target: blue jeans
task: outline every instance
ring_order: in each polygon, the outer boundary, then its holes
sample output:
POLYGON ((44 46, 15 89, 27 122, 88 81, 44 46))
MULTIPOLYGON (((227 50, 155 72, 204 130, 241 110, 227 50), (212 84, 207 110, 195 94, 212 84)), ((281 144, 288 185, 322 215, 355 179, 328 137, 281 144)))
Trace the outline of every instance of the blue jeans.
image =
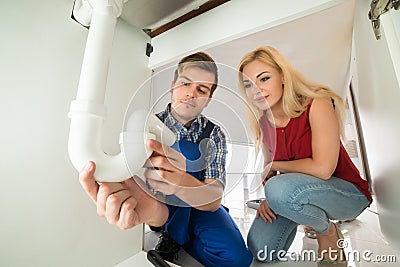
POLYGON ((274 250, 275 252, 288 250, 293 241, 299 224, 310 226, 318 233, 325 233, 329 228, 330 224, 329 219, 338 220, 346 220, 356 218, 370 203, 366 196, 362 193, 351 183, 336 177, 332 177, 326 181, 312 176, 299 173, 289 173, 276 176, 268 180, 265 186, 265 197, 271 209, 277 214, 277 218, 271 223, 263 221, 260 217, 254 220, 247 237, 247 244, 255 259, 268 262, 275 262, 279 260, 277 254, 270 251, 274 250))

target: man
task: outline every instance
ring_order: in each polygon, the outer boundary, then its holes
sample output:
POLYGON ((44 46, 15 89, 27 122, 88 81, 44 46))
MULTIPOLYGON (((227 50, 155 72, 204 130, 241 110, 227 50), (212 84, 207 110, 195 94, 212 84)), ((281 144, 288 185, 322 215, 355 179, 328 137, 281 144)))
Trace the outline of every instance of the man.
POLYGON ((201 114, 210 101, 217 86, 218 79, 217 66, 210 56, 201 51, 181 59, 176 70, 170 91, 171 95, 171 102, 164 111, 156 115, 176 134, 178 142, 172 148, 164 146, 155 140, 148 140, 147 146, 154 151, 145 164, 147 184, 153 192, 159 192, 157 199, 146 191, 144 182, 137 177, 118 183, 103 183, 99 185, 93 180, 94 164, 90 162, 80 174, 80 180, 83 187, 97 205, 98 214, 107 218, 108 222, 124 229, 143 223, 157 227, 165 225, 165 230, 162 234, 156 249, 164 259, 171 260, 178 251, 180 245, 193 257, 206 266, 249 266, 253 259, 236 225, 225 209, 221 206, 221 202, 225 180, 225 162, 226 148, 225 137, 221 129, 201 114), (199 148, 199 140, 210 139, 205 150, 199 148))

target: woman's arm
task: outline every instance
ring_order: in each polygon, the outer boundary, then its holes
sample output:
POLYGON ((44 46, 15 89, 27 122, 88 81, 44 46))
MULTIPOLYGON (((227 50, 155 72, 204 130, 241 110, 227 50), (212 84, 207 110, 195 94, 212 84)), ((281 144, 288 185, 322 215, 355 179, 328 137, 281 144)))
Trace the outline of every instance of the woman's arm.
POLYGON ((315 98, 311 106, 309 117, 312 135, 312 157, 308 158, 290 161, 276 161, 272 163, 272 170, 279 171, 283 173, 287 173, 298 172, 311 175, 321 179, 328 180, 331 176, 336 168, 339 154, 340 144, 340 131, 339 122, 336 113, 330 100, 315 98))
POLYGON ((261 176, 261 180, 263 185, 265 185, 266 181, 270 178, 276 175, 277 175, 277 171, 272 169, 272 158, 270 153, 268 149, 263 144, 262 148, 262 152, 264 159, 263 172, 262 170, 261 176))

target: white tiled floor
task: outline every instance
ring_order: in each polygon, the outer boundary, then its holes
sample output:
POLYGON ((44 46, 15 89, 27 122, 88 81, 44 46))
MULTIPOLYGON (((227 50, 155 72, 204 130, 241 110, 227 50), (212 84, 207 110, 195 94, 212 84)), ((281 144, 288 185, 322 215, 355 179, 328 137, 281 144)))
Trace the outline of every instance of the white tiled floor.
MULTIPOLYGON (((340 223, 340 227, 347 243, 347 253, 352 253, 349 255, 360 255, 360 260, 353 260, 354 257, 349 257, 349 266, 365 267, 380 266, 400 266, 400 252, 386 242, 380 230, 376 208, 374 204, 365 211, 354 221, 340 223), (378 257, 387 259, 392 256, 397 262, 377 262, 378 257)), ((230 209, 230 214, 236 222, 245 240, 249 229, 255 216, 255 210, 245 206, 245 201, 263 196, 260 191, 251 193, 247 190, 243 189, 243 183, 238 183, 224 198, 222 203, 230 209)), ((292 255, 300 255, 301 251, 308 250, 312 250, 316 251, 318 246, 316 240, 305 237, 302 227, 298 227, 298 232, 294 241, 288 252, 292 255)), ((191 266, 196 267, 201 265, 193 260, 188 254, 182 251, 178 263, 182 266, 191 266)), ((316 262, 309 262, 295 261, 288 258, 288 262, 281 262, 273 265, 276 266, 317 266, 316 262)), ((145 250, 152 249, 157 241, 157 234, 147 230, 145 237, 145 250)), ((254 261, 251 266, 266 266, 266 264, 254 261)))

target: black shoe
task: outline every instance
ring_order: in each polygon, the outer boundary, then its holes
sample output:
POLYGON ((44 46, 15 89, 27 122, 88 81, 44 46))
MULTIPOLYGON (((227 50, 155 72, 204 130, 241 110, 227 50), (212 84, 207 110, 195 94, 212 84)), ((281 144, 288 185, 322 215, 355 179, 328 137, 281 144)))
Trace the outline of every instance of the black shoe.
POLYGON ((160 236, 158 241, 155 247, 155 249, 163 259, 172 263, 173 261, 178 259, 178 253, 180 249, 180 245, 170 236, 164 231, 163 231, 160 236))

